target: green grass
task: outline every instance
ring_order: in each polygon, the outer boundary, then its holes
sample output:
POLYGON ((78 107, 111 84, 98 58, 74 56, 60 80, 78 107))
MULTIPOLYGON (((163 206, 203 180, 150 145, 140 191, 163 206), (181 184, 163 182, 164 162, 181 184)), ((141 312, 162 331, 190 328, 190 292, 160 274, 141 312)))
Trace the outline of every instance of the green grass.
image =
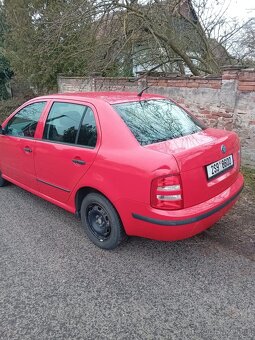
POLYGON ((255 192, 255 169, 246 166, 242 166, 242 170, 241 168, 242 173, 244 176, 245 181, 246 185, 254 189, 254 194, 255 192))

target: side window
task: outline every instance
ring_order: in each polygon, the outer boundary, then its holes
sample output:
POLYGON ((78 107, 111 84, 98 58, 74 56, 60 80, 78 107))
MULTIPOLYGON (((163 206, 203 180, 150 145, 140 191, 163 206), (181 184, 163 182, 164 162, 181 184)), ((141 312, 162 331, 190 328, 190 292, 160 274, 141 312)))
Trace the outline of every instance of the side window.
POLYGON ((43 137, 45 139, 65 143, 75 144, 78 131, 80 127, 81 121, 87 108, 82 105, 69 103, 55 102, 52 106, 47 119, 45 126, 43 137))
POLYGON ((83 119, 79 133, 77 144, 86 146, 91 147, 95 147, 97 139, 97 135, 96 124, 94 115, 93 111, 89 108, 88 108, 83 119))
POLYGON ((93 112, 89 107, 82 105, 70 103, 55 102, 52 106, 47 119, 44 130, 43 139, 64 143, 81 145, 91 147, 95 147, 97 138, 96 124, 93 112))
POLYGON ((45 106, 46 102, 40 102, 32 104, 31 104, 25 107, 18 112, 8 123, 5 130, 6 130, 6 134, 12 136, 27 137, 31 137, 33 138, 34 136, 38 121, 45 106))

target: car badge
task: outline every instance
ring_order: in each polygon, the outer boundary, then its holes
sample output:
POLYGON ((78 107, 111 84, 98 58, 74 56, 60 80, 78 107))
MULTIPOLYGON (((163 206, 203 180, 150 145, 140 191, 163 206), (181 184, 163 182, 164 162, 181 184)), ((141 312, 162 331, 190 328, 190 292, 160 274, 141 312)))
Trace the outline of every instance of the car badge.
POLYGON ((222 145, 221 148, 222 153, 224 153, 225 154, 227 150, 225 145, 222 145))

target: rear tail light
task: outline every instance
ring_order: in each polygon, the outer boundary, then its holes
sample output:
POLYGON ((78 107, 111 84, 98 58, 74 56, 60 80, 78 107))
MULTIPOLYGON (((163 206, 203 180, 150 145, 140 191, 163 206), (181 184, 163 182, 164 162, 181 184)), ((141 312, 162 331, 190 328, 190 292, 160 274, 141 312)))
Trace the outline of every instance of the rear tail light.
POLYGON ((170 176, 166 176, 157 178, 152 181, 151 190, 151 206, 158 209, 172 210, 183 209, 183 199, 181 181, 180 175, 172 175, 170 176))

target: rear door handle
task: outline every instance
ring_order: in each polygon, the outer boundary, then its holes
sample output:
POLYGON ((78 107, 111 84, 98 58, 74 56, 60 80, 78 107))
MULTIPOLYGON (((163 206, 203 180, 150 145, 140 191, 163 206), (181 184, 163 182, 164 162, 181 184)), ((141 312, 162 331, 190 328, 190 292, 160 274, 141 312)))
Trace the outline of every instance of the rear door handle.
POLYGON ((32 149, 28 147, 24 147, 23 150, 27 153, 32 153, 32 149))
POLYGON ((78 159, 73 159, 72 162, 76 164, 83 165, 87 164, 86 163, 85 161, 78 159))

